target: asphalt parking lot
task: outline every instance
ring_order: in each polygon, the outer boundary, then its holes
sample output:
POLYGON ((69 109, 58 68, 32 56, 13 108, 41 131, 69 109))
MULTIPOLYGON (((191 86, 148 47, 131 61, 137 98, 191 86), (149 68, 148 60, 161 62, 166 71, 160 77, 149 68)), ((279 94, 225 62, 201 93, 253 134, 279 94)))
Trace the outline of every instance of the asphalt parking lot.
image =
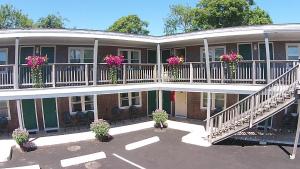
POLYGON ((181 137, 189 133, 171 129, 163 131, 155 129, 148 129, 135 132, 115 136, 113 140, 107 143, 102 143, 95 140, 61 145, 38 148, 36 151, 25 153, 18 150, 13 151, 12 159, 5 163, 0 163, 0 168, 24 166, 38 164, 41 168, 50 169, 62 168, 60 161, 64 159, 100 152, 105 152, 106 158, 77 165, 71 166, 66 168, 79 169, 86 168, 90 169, 94 168, 117 169, 135 169, 139 168, 156 169, 194 169, 198 168, 215 169, 278 169, 295 169, 300 168, 300 152, 298 149, 298 156, 293 160, 289 160, 288 156, 284 150, 291 152, 292 147, 280 147, 276 145, 268 145, 266 146, 245 144, 244 147, 238 144, 234 145, 219 144, 207 148, 186 144, 181 142, 181 137), (145 139, 149 138, 157 135, 161 141, 129 151, 125 149, 125 145, 145 139), (135 166, 115 156, 115 154, 139 166, 135 166))

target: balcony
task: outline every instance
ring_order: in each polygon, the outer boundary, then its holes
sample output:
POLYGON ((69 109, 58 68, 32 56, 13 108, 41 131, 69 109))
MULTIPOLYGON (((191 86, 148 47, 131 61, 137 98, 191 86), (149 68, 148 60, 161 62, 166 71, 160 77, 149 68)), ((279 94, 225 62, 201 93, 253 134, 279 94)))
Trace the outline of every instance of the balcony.
MULTIPOLYGON (((210 71, 210 77, 208 78, 207 79, 207 74, 205 62, 195 62, 185 63, 179 66, 178 77, 173 79, 170 69, 167 64, 161 64, 161 82, 166 83, 178 83, 207 84, 208 79, 210 79, 211 83, 218 84, 267 84, 267 65, 266 61, 258 60, 252 60, 250 61, 243 61, 238 64, 236 73, 231 78, 221 62, 215 61, 209 63, 210 71)), ((88 86, 94 85, 93 76, 93 63, 56 63, 54 64, 48 64, 43 67, 43 81, 46 87, 88 86)), ((145 64, 123 64, 118 71, 118 84, 137 84, 154 83, 160 81, 158 74, 158 68, 157 64, 145 64)), ((15 85, 14 76, 15 65, 0 65, 0 89, 13 89, 15 85)), ((295 65, 296 65, 298 61, 279 60, 272 60, 270 63, 270 79, 274 79, 284 73, 295 65)), ((18 69, 19 73, 18 81, 16 86, 20 88, 32 88, 31 69, 25 65, 19 65, 18 69)), ((99 63, 97 66, 97 80, 95 84, 100 85, 106 85, 110 84, 109 73, 109 67, 103 63, 99 63)))

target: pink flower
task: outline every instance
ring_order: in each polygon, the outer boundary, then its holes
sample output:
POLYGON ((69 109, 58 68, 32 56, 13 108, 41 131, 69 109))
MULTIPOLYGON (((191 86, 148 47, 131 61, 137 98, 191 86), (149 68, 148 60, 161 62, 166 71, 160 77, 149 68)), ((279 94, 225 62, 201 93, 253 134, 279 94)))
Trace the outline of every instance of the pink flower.
POLYGON ((183 58, 181 58, 177 56, 170 56, 167 60, 168 64, 171 66, 173 66, 181 64, 184 62, 183 58))
POLYGON ((242 56, 235 52, 231 52, 230 54, 225 54, 221 56, 220 55, 220 60, 224 62, 240 62, 238 61, 242 60, 242 56))
POLYGON ((105 62, 110 66, 120 66, 124 61, 124 56, 117 56, 113 55, 109 54, 111 55, 107 55, 104 59, 105 62))
POLYGON ((33 69, 34 69, 38 68, 46 63, 48 59, 47 56, 29 56, 25 58, 27 66, 33 69))

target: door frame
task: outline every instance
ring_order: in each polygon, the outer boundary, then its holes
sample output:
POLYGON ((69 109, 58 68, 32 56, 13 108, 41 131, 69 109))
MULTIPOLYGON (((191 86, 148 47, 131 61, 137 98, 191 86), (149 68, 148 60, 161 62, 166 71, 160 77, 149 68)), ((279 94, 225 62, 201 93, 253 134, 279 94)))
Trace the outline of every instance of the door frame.
POLYGON ((43 122, 44 130, 46 131, 51 130, 55 130, 60 128, 59 118, 58 113, 58 109, 57 98, 53 98, 55 99, 56 112, 57 122, 57 128, 46 128, 45 123, 44 113, 43 102, 43 98, 41 98, 41 102, 42 112, 43 122))
POLYGON ((22 121, 25 128, 26 128, 24 119, 24 115, 22 103, 22 100, 34 100, 35 111, 36 119, 37 129, 29 130, 26 129, 27 131, 32 132, 38 132, 39 130, 39 126, 37 112, 36 99, 22 99, 20 102, 21 106, 20 104, 22 114, 22 118, 23 116, 22 121))
POLYGON ((175 108, 174 113, 175 111, 175 117, 183 118, 187 118, 188 112, 187 111, 187 107, 188 103, 187 100, 188 102, 187 97, 187 92, 175 91, 175 108), (186 94, 185 95, 186 106, 185 107, 186 112, 186 116, 178 115, 176 113, 176 94, 177 92, 182 93, 186 94))
MULTIPOLYGON (((251 42, 240 42, 242 43, 237 43, 237 51, 239 54, 239 45, 248 44, 252 45, 251 46, 251 60, 253 60, 253 52, 254 54, 253 49, 253 43, 251 42)), ((274 48, 274 47, 273 46, 273 48, 274 48)))

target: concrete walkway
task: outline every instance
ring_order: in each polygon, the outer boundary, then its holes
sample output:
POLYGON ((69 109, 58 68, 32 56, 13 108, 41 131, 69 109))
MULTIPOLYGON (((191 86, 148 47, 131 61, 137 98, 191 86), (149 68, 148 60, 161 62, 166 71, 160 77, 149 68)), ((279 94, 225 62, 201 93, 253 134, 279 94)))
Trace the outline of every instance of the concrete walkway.
MULTIPOLYGON (((204 126, 196 124, 191 124, 187 123, 168 120, 168 128, 178 130, 189 132, 190 133, 182 138, 182 142, 206 147, 210 145, 205 138, 207 135, 204 126)), ((36 144, 37 147, 54 145, 70 143, 84 141, 88 140, 95 139, 95 134, 90 131, 86 132, 81 132, 69 134, 55 135, 51 136, 35 137, 30 138, 30 142, 31 141, 36 144)), ((146 122, 111 128, 109 132, 111 136, 132 132, 155 127, 153 121, 148 121, 146 122)), ((11 151, 12 147, 16 145, 13 139, 7 140, 0 140, 0 150, 1 148, 0 157, 1 162, 6 161, 10 159, 11 155, 11 151)))

